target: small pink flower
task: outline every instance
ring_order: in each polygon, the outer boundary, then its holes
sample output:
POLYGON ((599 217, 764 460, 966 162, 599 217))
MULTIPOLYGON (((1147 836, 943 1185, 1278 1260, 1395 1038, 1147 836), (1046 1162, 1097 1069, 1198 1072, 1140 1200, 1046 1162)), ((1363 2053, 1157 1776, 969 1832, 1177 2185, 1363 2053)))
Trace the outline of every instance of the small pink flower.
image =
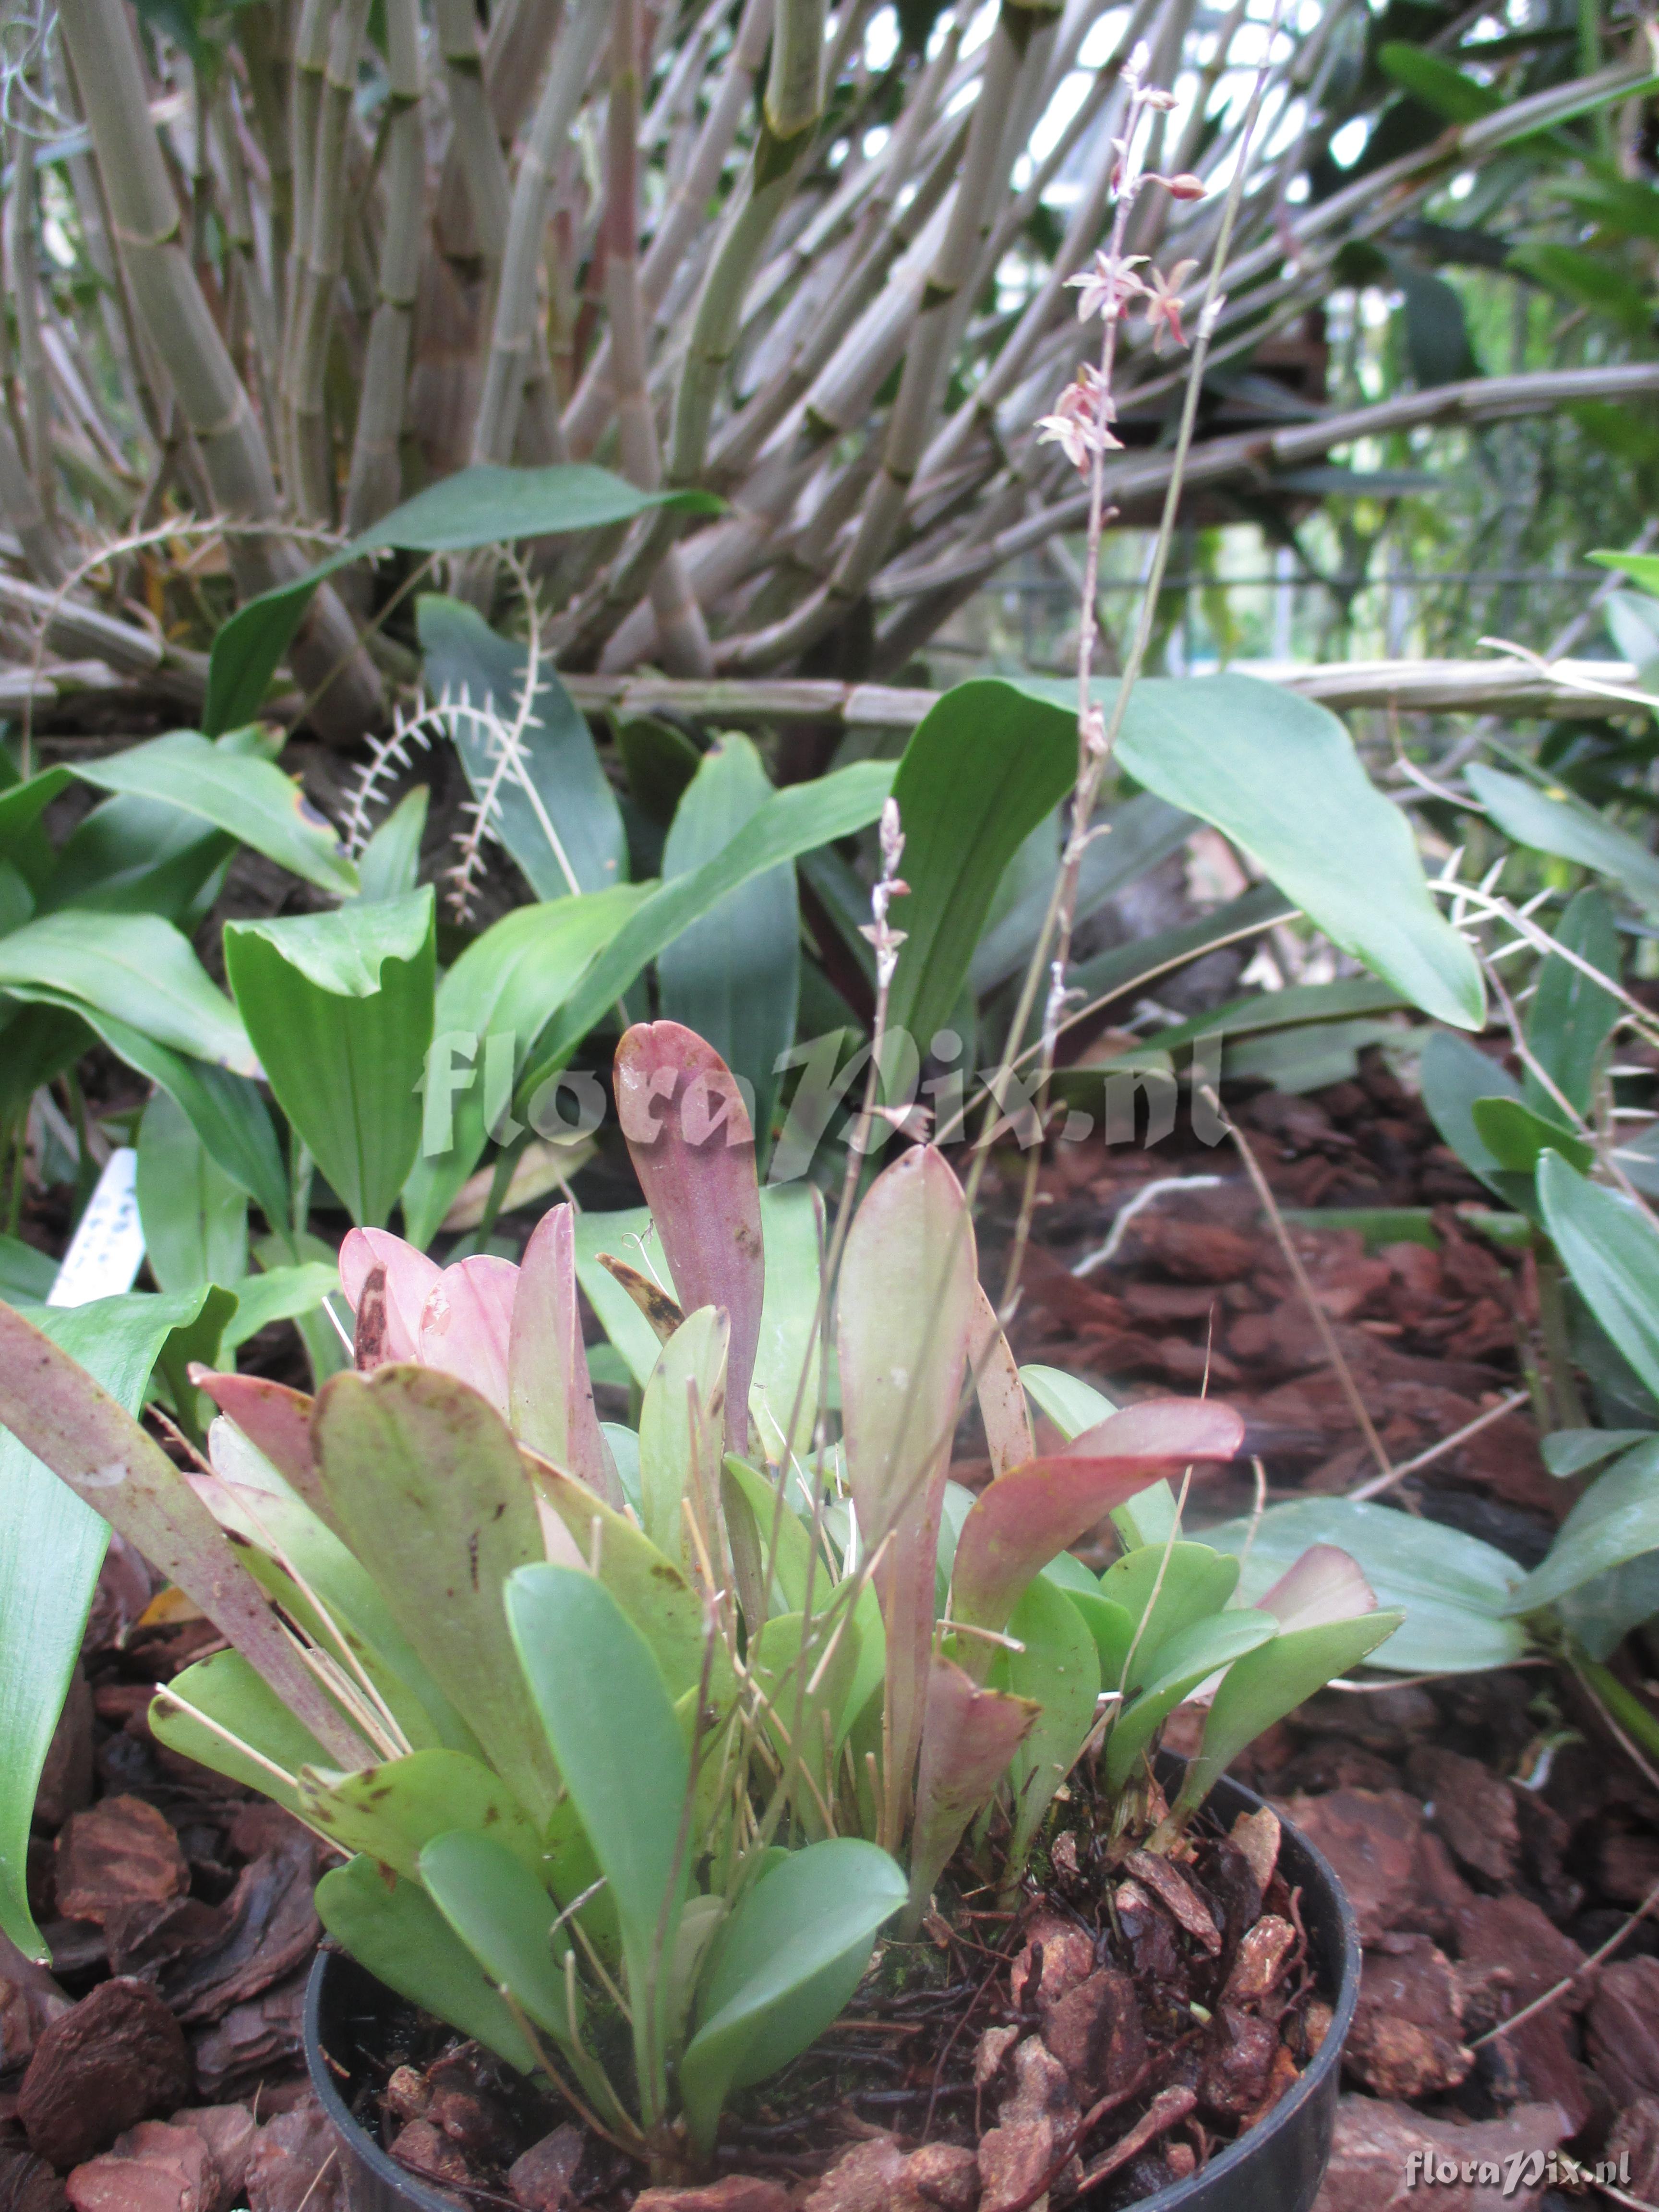
POLYGON ((1196 260, 1186 259, 1177 264, 1167 276, 1153 269, 1151 284, 1142 288, 1148 301, 1142 313, 1153 334, 1153 351, 1161 355, 1164 349, 1166 337, 1182 348, 1188 343, 1180 319, 1182 309, 1181 289, 1198 265, 1196 260))
POLYGON ((1146 282, 1134 274, 1136 265, 1146 259, 1146 256, 1119 256, 1098 250, 1092 267, 1065 280, 1067 286, 1080 289, 1079 316, 1085 322, 1097 313, 1107 319, 1116 318, 1128 301, 1146 292, 1146 282))
POLYGON ((1116 407, 1098 370, 1091 364, 1085 364, 1074 381, 1065 387, 1056 402, 1054 412, 1037 420, 1038 442, 1057 442, 1079 471, 1088 474, 1094 454, 1121 448, 1121 442, 1106 426, 1115 418, 1116 407))

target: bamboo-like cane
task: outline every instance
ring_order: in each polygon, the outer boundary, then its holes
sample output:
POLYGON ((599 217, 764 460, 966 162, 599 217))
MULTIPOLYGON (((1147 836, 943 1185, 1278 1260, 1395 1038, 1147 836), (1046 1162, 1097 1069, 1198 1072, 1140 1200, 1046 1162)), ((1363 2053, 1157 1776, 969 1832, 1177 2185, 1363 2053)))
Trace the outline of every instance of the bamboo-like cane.
POLYGON ((507 462, 512 456, 532 350, 547 207, 552 173, 586 90, 588 76, 606 33, 622 16, 608 0, 578 0, 556 43, 534 116, 520 153, 507 226, 490 345, 473 436, 473 460, 507 462))
MULTIPOLYGON (((199 450, 216 507, 225 515, 259 521, 276 518, 276 501, 269 455, 260 429, 183 248, 179 210, 151 125, 136 37, 120 0, 60 0, 59 15, 136 304, 199 450)), ((325 586, 318 592, 289 655, 301 682, 313 686, 332 678, 318 709, 319 727, 338 736, 354 736, 380 712, 380 688, 339 599, 325 586)), ((304 560, 289 540, 238 536, 227 543, 241 590, 252 593, 289 580, 304 568, 304 560)))
POLYGON ((345 506, 344 526, 356 537, 397 503, 400 490, 399 444, 404 423, 411 333, 424 233, 424 77, 417 0, 386 0, 389 91, 384 168, 386 212, 378 276, 378 297, 368 342, 345 506))
POLYGON ((57 500, 49 371, 43 343, 35 230, 37 193, 33 138, 27 126, 20 125, 11 131, 12 180, 8 208, 8 256, 17 334, 18 365, 23 392, 28 447, 27 459, 34 501, 48 530, 55 527, 57 500))

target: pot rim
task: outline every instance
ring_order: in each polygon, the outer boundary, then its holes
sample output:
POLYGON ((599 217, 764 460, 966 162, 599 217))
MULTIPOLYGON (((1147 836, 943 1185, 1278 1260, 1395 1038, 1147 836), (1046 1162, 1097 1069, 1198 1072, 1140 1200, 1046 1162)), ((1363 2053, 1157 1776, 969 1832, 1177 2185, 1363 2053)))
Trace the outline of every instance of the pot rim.
MULTIPOLYGON (((1262 2120, 1194 2174, 1134 2203, 1129 2212, 1179 2212, 1198 2190, 1267 2154, 1337 2069, 1358 2002, 1362 1958, 1356 1915, 1335 1871, 1304 1831, 1280 1814, 1282 1829, 1307 1856, 1314 1879, 1325 1886, 1335 1906, 1339 1942, 1333 2018, 1321 2048, 1291 2087, 1262 2120)), ((451 2212, 468 2201, 458 2192, 439 2191, 396 2162, 346 2106, 322 2047, 320 2018, 324 1981, 331 1961, 349 1956, 326 1940, 319 1948, 308 1978, 304 2014, 305 2055, 312 2084, 331 2122, 357 2158, 383 2183, 399 2191, 415 2212, 451 2212)), ((1243 1784, 1224 1774, 1211 1791, 1211 1800, 1230 1795, 1238 1810, 1258 1810, 1267 1801, 1243 1784)))

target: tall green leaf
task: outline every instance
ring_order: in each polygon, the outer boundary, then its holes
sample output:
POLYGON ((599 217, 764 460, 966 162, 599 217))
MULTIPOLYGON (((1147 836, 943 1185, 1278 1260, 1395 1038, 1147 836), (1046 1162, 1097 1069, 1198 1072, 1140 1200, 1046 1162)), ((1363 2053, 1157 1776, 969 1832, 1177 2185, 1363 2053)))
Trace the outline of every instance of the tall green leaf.
POLYGON ((520 1569, 507 1583, 507 1613, 526 1680, 560 1771, 615 1904, 621 1926, 647 2120, 653 2121, 665 2063, 668 1967, 690 1881, 693 1842, 682 1832, 691 1777, 685 1741, 660 1670, 643 1636, 602 1583, 583 1571, 545 1563, 520 1569))
POLYGON ((787 787, 769 799, 722 850, 690 873, 665 884, 631 915, 562 1007, 520 1083, 520 1096, 531 1096, 543 1080, 565 1066, 585 1035, 684 927, 711 910, 723 896, 781 863, 866 826, 877 818, 891 786, 893 770, 889 763, 866 761, 835 772, 814 782, 787 787))
POLYGON ((318 887, 339 897, 358 890, 358 873, 330 825, 311 805, 300 785, 267 760, 222 743, 216 744, 196 732, 182 730, 76 767, 81 779, 108 792, 161 802, 207 822, 318 887))
POLYGON ((1537 1188, 1546 1227, 1578 1293, 1648 1390, 1659 1395, 1659 1232, 1650 1215, 1619 1194, 1588 1182, 1556 1153, 1546 1152, 1538 1165, 1537 1188))
POLYGON ((423 1249, 429 1243, 459 1189, 477 1166, 488 1141, 487 1115, 508 1104, 508 1092, 544 1027, 597 956, 647 894, 641 886, 618 885, 609 890, 555 899, 514 909, 491 926, 462 951, 439 983, 434 1022, 434 1036, 454 1039, 453 1116, 446 1117, 443 1101, 427 1115, 422 1151, 410 1171, 402 1197, 409 1240, 423 1249), (491 1095, 499 1069, 507 1084, 499 1100, 491 1095), (424 1149, 446 1134, 452 1139, 447 1149, 424 1149))
MULTIPOLYGON (((658 962, 661 1012, 703 1036, 752 1093, 750 1116, 763 1169, 777 1088, 776 1061, 793 1040, 799 992, 799 923, 794 870, 784 862, 729 893, 664 949, 658 962)), ((677 809, 665 843, 661 872, 667 882, 692 872, 720 853, 773 795, 772 784, 752 740, 729 732, 705 755, 677 809)))
MULTIPOLYGON (((1573 962, 1553 951, 1542 961, 1526 1026, 1528 1045, 1555 1086, 1582 1115, 1589 1113, 1601 1052, 1620 1013, 1620 1001, 1573 962)), ((1615 981, 1620 969, 1619 941, 1611 905, 1601 890, 1587 886, 1571 901, 1555 932, 1557 944, 1615 981)), ((1527 1103, 1540 1113, 1559 1119, 1561 1108, 1529 1067, 1523 1077, 1527 1103)))
POLYGON ((1544 790, 1521 778, 1477 763, 1466 769, 1464 777, 1500 829, 1519 844, 1578 863, 1612 878, 1637 903, 1650 912, 1659 911, 1659 860, 1635 838, 1561 789, 1544 790))
POLYGON ((1626 1452, 1575 1504, 1541 1564, 1529 1574, 1511 1597, 1505 1610, 1517 1615, 1530 1613, 1644 1553, 1659 1551, 1659 1438, 1626 1452))
POLYGON ((247 1271, 247 1204, 246 1194, 207 1152, 187 1116, 166 1091, 157 1091, 143 1112, 137 1147, 137 1196, 150 1270, 162 1291, 183 1292, 215 1284, 233 1285, 247 1271))
MULTIPOLYGON (((1474 955, 1436 907, 1424 878, 1410 826, 1397 808, 1376 791, 1340 722, 1324 708, 1253 678, 1224 675, 1194 679, 1150 679, 1136 685, 1117 746, 1121 766, 1151 791, 1213 825, 1255 856, 1274 884, 1334 940, 1426 1012, 1457 1028, 1480 1030, 1485 1017, 1484 989, 1474 955)), ((1074 767, 1076 708, 1073 689, 1055 680, 977 679, 946 696, 968 713, 1002 715, 1001 702, 980 695, 1005 690, 1040 707, 1043 719, 1024 724, 1024 741, 1054 758, 1055 778, 1068 750, 1074 767)), ((1109 715, 1116 686, 1102 683, 1096 695, 1109 715)))
POLYGON ((321 1484, 331 1522, 374 1579, 393 1619, 526 1810, 544 1821, 557 1796, 557 1779, 514 1656, 502 1604, 502 1588, 515 1568, 544 1556, 540 1524, 528 1478, 505 1425, 473 1390, 437 1370, 390 1364, 366 1376, 347 1372, 331 1377, 319 1395, 313 1428, 321 1484))
POLYGON ((382 547, 425 552, 463 550, 510 540, 587 530, 631 519, 659 505, 692 514, 718 511, 719 502, 704 492, 642 492, 602 469, 581 464, 521 470, 481 464, 456 472, 406 501, 294 582, 262 593, 233 615, 215 636, 203 726, 214 737, 257 717, 269 684, 317 587, 329 576, 382 547))
POLYGON ((113 915, 68 911, 40 917, 0 939, 0 988, 40 987, 94 1012, 109 1015, 142 1030, 166 1047, 246 1075, 258 1072, 253 1050, 236 1011, 210 981, 186 938, 172 925, 152 915, 113 915))
POLYGON ((273 1092, 358 1225, 383 1225, 416 1156, 423 1115, 417 1091, 432 1036, 435 965, 434 899, 430 886, 384 904, 353 904, 332 913, 231 924, 224 931, 227 968, 238 1004, 258 1049, 273 1092))

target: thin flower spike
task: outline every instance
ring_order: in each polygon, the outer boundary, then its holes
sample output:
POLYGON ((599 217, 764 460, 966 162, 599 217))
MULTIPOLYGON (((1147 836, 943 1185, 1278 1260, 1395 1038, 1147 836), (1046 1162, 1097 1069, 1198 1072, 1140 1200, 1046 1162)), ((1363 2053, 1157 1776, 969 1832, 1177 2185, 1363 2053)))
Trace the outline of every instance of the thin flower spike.
POLYGON ((764 1262, 754 1136, 746 1105, 735 1079, 712 1046, 679 1024, 662 1021, 630 1027, 617 1048, 615 1084, 619 1121, 670 1268, 679 1305, 686 1314, 705 1305, 725 1309, 730 1323, 726 1426, 728 1447, 743 1456, 750 1453, 749 1399, 759 1340, 764 1286, 764 1262))
POLYGON ((975 1237, 963 1193, 944 1155, 930 1146, 908 1152, 876 1178, 848 1233, 837 1291, 837 1344, 843 1403, 843 1444, 862 1545, 869 1553, 892 1540, 876 1580, 887 1626, 885 1837, 890 1848, 905 1826, 921 1728, 935 1610, 935 1565, 945 1480, 978 1289, 975 1237))
POLYGON ((506 1419, 508 1404, 507 1368, 509 1340, 520 1274, 517 1265, 491 1255, 475 1255, 443 1271, 422 1310, 417 1347, 420 1364, 449 1374, 471 1385, 506 1419))
POLYGON ((1255 1601, 1257 1608, 1274 1614, 1283 1632, 1360 1618, 1377 1608, 1377 1598, 1357 1562, 1339 1547, 1321 1544, 1311 1547, 1302 1553, 1264 1595, 1255 1601))
POLYGON ((543 1216, 526 1248, 512 1314, 507 1363, 509 1425, 520 1441, 578 1478, 615 1510, 621 1510, 624 1498, 611 1455, 597 1418, 581 1328, 574 1257, 573 1211, 563 1202, 543 1216))
POLYGON ((0 1423, 191 1600, 335 1759, 348 1769, 370 1763, 374 1753, 306 1669, 255 1583, 183 1475, 154 1439, 68 1355, 10 1307, 0 1302, 0 1423))
MULTIPOLYGON (((1003 1631, 1023 1591, 1042 1568, 1117 1507, 1158 1480, 1177 1476, 1191 1462, 1231 1460, 1243 1441, 1243 1422, 1237 1412, 1214 1400, 1150 1401, 1122 1410, 1077 1437, 1063 1454, 1036 1459, 995 1480, 981 1493, 964 1521, 956 1554, 951 1595, 951 1620, 997 1632, 1003 1631)), ((978 1639, 965 1639, 969 1671, 989 1654, 978 1639)))
POLYGON ((930 1892, 969 1823, 987 1802, 1042 1710, 1036 1702, 978 1686, 963 1669, 944 1658, 933 1658, 928 1679, 926 1720, 917 1787, 916 1815, 910 1850, 911 1881, 909 1918, 913 1926, 919 1919, 930 1892))
POLYGON ((368 1276, 377 1266, 386 1269, 386 1326, 384 1359, 410 1361, 417 1358, 422 1311, 442 1271, 438 1265, 402 1238, 382 1229, 353 1229, 340 1248, 339 1264, 342 1290, 355 1316, 368 1276))

